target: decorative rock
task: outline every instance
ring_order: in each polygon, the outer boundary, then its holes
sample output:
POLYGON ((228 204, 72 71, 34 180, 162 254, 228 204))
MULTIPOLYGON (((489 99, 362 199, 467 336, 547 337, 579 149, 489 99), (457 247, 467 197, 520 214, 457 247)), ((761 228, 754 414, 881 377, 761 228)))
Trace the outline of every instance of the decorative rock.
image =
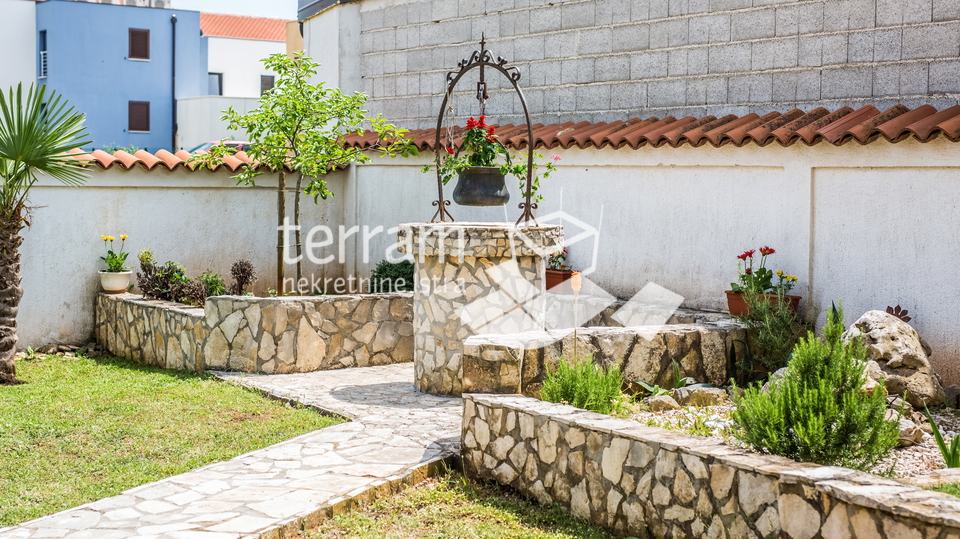
POLYGON ((718 405, 727 399, 728 395, 726 391, 720 388, 698 387, 685 387, 673 390, 673 397, 681 406, 696 406, 701 407, 718 405))
POLYGON ((793 539, 810 539, 818 534, 821 523, 821 516, 819 512, 800 497, 794 494, 787 494, 779 498, 779 505, 781 528, 786 535, 793 539))
POLYGON ((672 397, 664 395, 649 397, 643 399, 642 404, 652 411, 675 410, 681 409, 680 404, 672 397))
POLYGON ((954 384, 949 386, 944 389, 945 397, 945 405, 950 408, 960 408, 960 386, 954 384))
POLYGON ((900 435, 899 442, 899 446, 902 447, 913 445, 921 442, 923 437, 924 432, 913 422, 902 417, 899 421, 900 435))
MULTIPOLYGON (((867 350, 867 358, 876 361, 882 373, 888 393, 906 396, 907 400, 915 406, 936 405, 944 402, 944 390, 930 363, 919 336, 913 328, 895 316, 878 310, 868 312, 855 322, 843 336, 847 339, 862 331, 863 342, 867 350)), ((876 372, 874 368, 869 375, 876 380, 876 372)))

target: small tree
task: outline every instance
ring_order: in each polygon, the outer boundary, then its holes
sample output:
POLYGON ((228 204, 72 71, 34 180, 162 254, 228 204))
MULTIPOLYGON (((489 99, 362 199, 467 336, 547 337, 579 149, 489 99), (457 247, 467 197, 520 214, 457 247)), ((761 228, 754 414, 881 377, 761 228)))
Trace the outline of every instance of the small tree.
POLYGON ((871 468, 888 455, 898 442, 899 434, 898 421, 885 419, 887 408, 882 384, 871 392, 865 390, 866 375, 865 350, 858 335, 843 343, 844 326, 842 309, 829 312, 823 341, 811 332, 797 344, 785 375, 770 382, 767 391, 755 386, 746 389, 741 397, 735 399, 737 408, 733 413, 736 437, 759 451, 783 456, 804 462, 844 466, 862 470, 871 468))
POLYGON ((24 97, 22 85, 18 85, 15 93, 12 87, 6 98, 0 91, 0 384, 18 383, 15 376, 15 355, 18 342, 16 318, 22 296, 19 247, 23 240, 19 232, 29 224, 27 217, 30 209, 27 205, 29 191, 43 173, 67 185, 79 185, 85 181, 87 173, 82 167, 83 163, 65 153, 88 143, 83 125, 84 115, 75 111, 55 92, 46 93, 46 85, 36 88, 32 84, 24 97))
MULTIPOLYGON (((323 83, 309 84, 319 65, 300 51, 291 57, 281 53, 274 54, 263 60, 266 67, 277 74, 275 86, 261 97, 259 107, 243 115, 230 107, 222 118, 234 130, 243 129, 251 145, 247 153, 253 163, 244 166, 234 178, 240 183, 253 185, 256 177, 262 174, 259 168, 265 166, 279 173, 278 200, 278 227, 282 226, 285 214, 286 173, 290 170, 297 174, 294 225, 300 227, 300 192, 311 195, 315 202, 333 195, 327 186, 324 175, 346 164, 369 162, 369 151, 392 157, 414 155, 418 151, 403 135, 408 131, 393 126, 380 116, 369 118, 363 107, 368 96, 358 92, 350 96, 335 88, 326 88, 323 83), (376 141, 366 148, 349 148, 344 143, 344 137, 352 133, 363 134, 365 127, 377 135, 376 141), (310 180, 303 186, 304 177, 310 180)), ((192 160, 211 167, 232 150, 221 145, 213 147, 210 153, 197 156, 192 160)), ((283 291, 283 232, 278 230, 278 260, 277 289, 283 291)), ((296 232, 296 255, 301 256, 301 236, 299 228, 296 232)), ((297 263, 297 282, 302 278, 302 263, 297 263)))

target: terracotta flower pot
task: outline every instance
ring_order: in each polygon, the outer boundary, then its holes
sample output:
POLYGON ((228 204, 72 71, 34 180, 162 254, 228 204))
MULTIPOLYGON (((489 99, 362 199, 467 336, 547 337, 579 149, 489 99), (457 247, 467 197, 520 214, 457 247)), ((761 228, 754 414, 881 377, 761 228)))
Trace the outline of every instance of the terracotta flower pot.
MULTIPOLYGON (((728 309, 731 315, 736 316, 743 316, 750 313, 749 307, 745 301, 741 292, 735 292, 729 290, 725 292, 728 304, 728 309)), ((789 302, 790 309, 795 313, 798 311, 799 304, 801 296, 786 295, 784 296, 789 302)), ((776 305, 778 296, 775 294, 762 294, 772 306, 776 305)))
POLYGON ((505 177, 500 171, 500 167, 468 167, 459 173, 459 179, 453 193, 453 199, 458 205, 471 206, 504 206, 509 200, 509 194, 505 182, 505 177))
POLYGON ((574 273, 572 270, 558 270, 546 269, 546 290, 552 293, 572 295, 573 291, 571 284, 569 281, 574 273))
POLYGON ((126 292, 129 286, 130 278, 132 271, 114 272, 110 272, 101 270, 99 273, 102 287, 104 292, 110 294, 118 294, 126 292))

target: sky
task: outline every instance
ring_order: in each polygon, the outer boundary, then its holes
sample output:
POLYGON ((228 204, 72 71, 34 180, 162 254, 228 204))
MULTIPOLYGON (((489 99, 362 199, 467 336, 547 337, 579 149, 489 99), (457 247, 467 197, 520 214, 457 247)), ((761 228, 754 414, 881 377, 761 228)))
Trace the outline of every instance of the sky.
POLYGON ((171 8, 209 12, 285 19, 292 20, 296 19, 297 9, 297 0, 172 0, 171 8))

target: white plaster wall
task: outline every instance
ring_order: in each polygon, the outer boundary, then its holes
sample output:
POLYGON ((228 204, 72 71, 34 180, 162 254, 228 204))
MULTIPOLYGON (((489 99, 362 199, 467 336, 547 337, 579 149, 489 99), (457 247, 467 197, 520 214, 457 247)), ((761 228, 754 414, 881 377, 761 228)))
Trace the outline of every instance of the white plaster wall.
POLYGON ((304 40, 304 49, 307 55, 321 64, 312 82, 324 82, 331 87, 339 87, 340 79, 339 72, 340 68, 339 39, 339 23, 342 11, 340 6, 332 9, 328 9, 318 14, 303 24, 304 40))
POLYGON ((189 150, 204 142, 226 139, 231 140, 246 140, 246 133, 228 130, 228 123, 221 120, 224 111, 232 106, 235 110, 243 114, 259 107, 259 98, 246 98, 214 96, 177 99, 178 115, 179 139, 180 149, 189 150))
POLYGON ((237 97, 260 98, 260 75, 276 75, 265 68, 261 60, 274 53, 286 53, 286 43, 282 41, 272 41, 208 36, 208 72, 223 73, 222 87, 222 95, 226 97, 237 97))
MULTIPOLYGON (((22 268, 24 294, 18 318, 21 347, 53 343, 83 343, 92 336, 94 298, 100 287, 97 271, 103 268, 101 234, 118 236, 127 233, 128 266, 138 268, 137 254, 141 248, 149 248, 160 262, 172 260, 185 265, 191 278, 209 269, 223 275, 229 284, 229 268, 236 259, 249 258, 261 274, 254 290, 259 293, 276 286, 277 201, 275 176, 261 175, 256 187, 238 187, 228 173, 203 171, 125 170, 114 168, 106 171, 94 169, 87 185, 72 189, 46 179, 31 190, 31 227, 23 231, 22 268)), ((303 197, 302 222, 307 226, 343 222, 341 207, 331 201, 314 205, 311 198, 303 197)), ((343 273, 337 261, 321 267, 305 263, 305 273, 339 277, 343 273)), ((342 193, 343 173, 335 173, 328 178, 333 190, 342 193)), ((285 266, 288 277, 294 275, 294 265, 285 266)), ((288 194, 287 211, 293 208, 293 196, 288 194)))
POLYGON ((26 86, 36 81, 38 74, 37 31, 36 27, 35 2, 31 0, 0 0, 0 49, 3 53, 0 57, 0 91, 7 92, 10 87, 22 82, 26 86))
MULTIPOLYGON (((562 155, 558 172, 541 187, 547 199, 539 204, 538 216, 561 210, 600 230, 596 253, 597 267, 587 277, 616 297, 628 299, 650 281, 683 296, 685 307, 725 309, 724 292, 736 278, 737 253, 768 244, 779 251, 769 259, 772 267, 799 276, 795 293, 803 296, 808 315, 821 323, 832 300, 843 300, 849 324, 865 311, 899 304, 916 316, 911 323, 934 348, 933 363, 948 382, 960 383, 960 306, 952 277, 960 263, 960 248, 954 238, 960 224, 960 145, 940 140, 925 144, 909 141, 894 145, 879 141, 869 145, 768 147, 554 150, 541 151, 562 155)), ((355 189, 348 186, 347 213, 369 228, 430 220, 436 195, 436 177, 419 172, 430 155, 408 160, 380 159, 357 168, 355 189)), ((515 221, 519 216, 519 191, 511 184, 511 199, 505 208, 470 208, 451 205, 449 210, 458 221, 515 221)), ((369 262, 360 259, 347 271, 369 272, 394 240, 382 234, 371 242, 369 262)), ((594 258, 593 242, 572 244, 570 260, 575 269, 588 269, 594 258)), ((566 237, 575 235, 575 228, 566 223, 566 237)), ((451 199, 453 183, 445 189, 446 198, 451 199)))

